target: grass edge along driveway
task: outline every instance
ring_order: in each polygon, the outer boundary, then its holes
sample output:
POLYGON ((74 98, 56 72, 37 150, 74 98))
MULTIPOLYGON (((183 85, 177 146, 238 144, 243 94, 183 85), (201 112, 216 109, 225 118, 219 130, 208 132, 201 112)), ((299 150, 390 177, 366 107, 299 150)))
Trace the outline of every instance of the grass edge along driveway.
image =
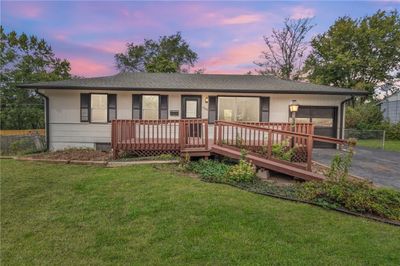
POLYGON ((147 165, 112 169, 108 168, 1 160, 1 256, 3 265, 28 264, 77 265, 100 264, 143 264, 166 265, 202 264, 225 265, 238 264, 363 265, 367 264, 394 265, 400 261, 400 228, 307 205, 285 201, 246 192, 229 186, 205 183, 181 173, 173 173, 174 166, 157 166, 147 165))

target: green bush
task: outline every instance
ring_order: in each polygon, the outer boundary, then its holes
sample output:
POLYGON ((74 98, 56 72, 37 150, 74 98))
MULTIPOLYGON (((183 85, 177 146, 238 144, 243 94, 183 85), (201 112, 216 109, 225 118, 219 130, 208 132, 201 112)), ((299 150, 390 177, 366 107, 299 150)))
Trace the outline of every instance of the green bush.
POLYGON ((291 161, 292 158, 294 154, 294 149, 289 147, 289 142, 287 141, 282 141, 281 143, 273 144, 272 147, 272 154, 274 157, 278 159, 287 161, 291 161))
POLYGON ((335 180, 339 180, 344 179, 348 177, 348 173, 352 162, 353 152, 353 147, 351 146, 350 145, 349 150, 345 155, 336 154, 332 160, 330 168, 328 171, 327 176, 331 179, 335 180))
POLYGON ((231 167, 227 173, 225 178, 230 181, 239 182, 251 182, 254 180, 256 173, 254 165, 247 161, 243 159, 241 159, 238 164, 235 165, 231 167))
POLYGON ((359 181, 344 179, 338 181, 330 180, 323 182, 316 181, 303 183, 298 190, 298 195, 301 199, 318 203, 323 205, 337 207, 343 207, 349 210, 357 212, 371 214, 395 220, 400 220, 400 192, 394 190, 374 188, 364 181, 359 181))
POLYGON ((190 170, 198 174, 204 179, 206 179, 212 181, 223 181, 227 174, 230 168, 230 166, 224 163, 214 160, 198 160, 200 161, 195 161, 190 163, 188 167, 188 170, 190 170))
POLYGON ((375 102, 370 102, 372 103, 367 103, 357 104, 353 107, 347 107, 346 112, 345 120, 345 124, 346 128, 352 128, 360 130, 365 129, 363 130, 371 129, 369 130, 375 129, 379 129, 380 126, 383 120, 383 116, 379 106, 377 106, 375 102))
POLYGON ((400 140, 400 122, 396 124, 392 124, 387 121, 386 121, 382 123, 381 128, 383 130, 385 130, 385 139, 390 140, 400 140))

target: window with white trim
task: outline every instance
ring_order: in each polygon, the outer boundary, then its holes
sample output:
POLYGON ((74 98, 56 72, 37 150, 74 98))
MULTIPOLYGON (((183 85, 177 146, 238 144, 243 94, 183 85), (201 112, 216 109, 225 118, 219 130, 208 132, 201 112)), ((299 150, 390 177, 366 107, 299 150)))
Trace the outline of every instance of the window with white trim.
POLYGON ((260 99, 257 97, 218 97, 218 119, 226 121, 241 121, 254 122, 259 121, 260 117, 260 99))

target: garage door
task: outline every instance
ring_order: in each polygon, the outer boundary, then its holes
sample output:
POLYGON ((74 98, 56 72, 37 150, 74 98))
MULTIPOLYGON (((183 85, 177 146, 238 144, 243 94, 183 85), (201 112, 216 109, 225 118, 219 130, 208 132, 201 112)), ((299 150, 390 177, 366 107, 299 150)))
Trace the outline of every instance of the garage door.
MULTIPOLYGON (((298 111, 296 114, 296 122, 312 122, 315 126, 314 134, 331 137, 337 138, 337 111, 338 111, 337 107, 331 107, 309 106, 300 106, 298 111)), ((314 147, 321 148, 335 148, 334 144, 323 143, 319 142, 314 142, 314 147)))

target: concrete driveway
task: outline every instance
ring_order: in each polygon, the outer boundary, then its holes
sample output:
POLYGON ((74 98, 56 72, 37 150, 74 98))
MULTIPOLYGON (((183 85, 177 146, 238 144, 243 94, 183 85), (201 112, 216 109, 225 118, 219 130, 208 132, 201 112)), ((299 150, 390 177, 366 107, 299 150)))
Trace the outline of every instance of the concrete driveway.
MULTIPOLYGON (((378 185, 396 188, 396 189, 400 189, 400 152, 392 152, 375 149, 357 147, 353 159, 350 173, 370 180, 378 185)), ((318 162, 329 165, 333 157, 337 152, 337 150, 331 149, 315 149, 313 153, 313 159, 318 162)))

